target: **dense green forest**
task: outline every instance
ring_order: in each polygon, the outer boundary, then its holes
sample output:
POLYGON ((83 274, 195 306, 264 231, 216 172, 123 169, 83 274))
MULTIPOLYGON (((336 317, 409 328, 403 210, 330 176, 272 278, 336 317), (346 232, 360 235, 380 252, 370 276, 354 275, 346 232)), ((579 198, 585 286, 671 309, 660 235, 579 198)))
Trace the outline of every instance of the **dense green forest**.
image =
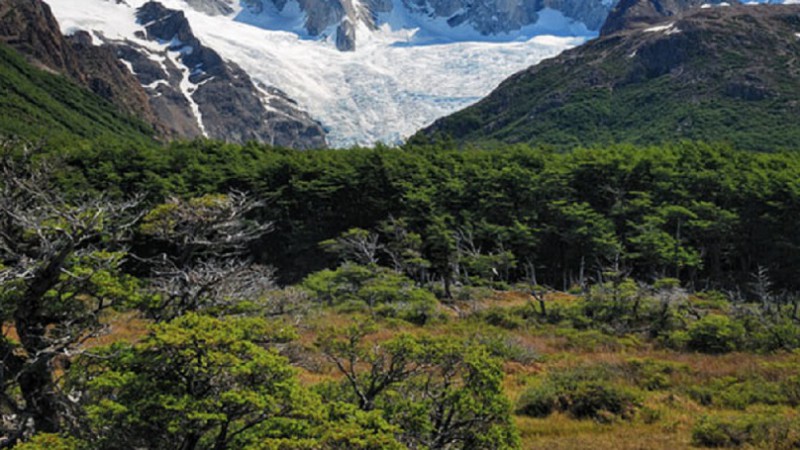
POLYGON ((3 332, 2 445, 25 449, 166 448, 199 449, 446 449, 575 448, 796 447, 800 334, 800 298, 795 277, 800 159, 793 152, 755 153, 690 141, 657 147, 614 146, 565 152, 522 146, 458 150, 452 144, 302 152, 253 144, 243 146, 204 141, 156 145, 95 139, 37 146, 15 139, 3 143, 0 207, 0 271, 3 332))
MULTIPOLYGON (((603 271, 613 266, 640 280, 653 281, 668 275, 696 288, 736 289, 745 287, 759 271, 766 271, 779 289, 793 291, 800 287, 794 274, 800 241, 793 225, 799 220, 800 158, 794 152, 754 153, 734 150, 728 146, 688 142, 658 147, 615 146, 565 152, 521 146, 456 151, 444 144, 438 146, 297 152, 252 145, 242 147, 211 142, 193 142, 155 148, 98 145, 60 152, 68 167, 62 171, 62 182, 71 192, 146 193, 153 202, 170 195, 193 196, 237 190, 251 193, 267 203, 255 213, 260 219, 273 221, 276 228, 252 249, 258 260, 277 266, 281 279, 290 282, 335 263, 335 255, 327 256, 319 244, 357 227, 377 236, 380 247, 394 246, 398 228, 417 237, 424 276, 467 284, 478 282, 499 285, 535 278, 538 283, 562 289, 601 280, 603 271)), ((388 264, 390 255, 379 251, 379 262, 388 264)))

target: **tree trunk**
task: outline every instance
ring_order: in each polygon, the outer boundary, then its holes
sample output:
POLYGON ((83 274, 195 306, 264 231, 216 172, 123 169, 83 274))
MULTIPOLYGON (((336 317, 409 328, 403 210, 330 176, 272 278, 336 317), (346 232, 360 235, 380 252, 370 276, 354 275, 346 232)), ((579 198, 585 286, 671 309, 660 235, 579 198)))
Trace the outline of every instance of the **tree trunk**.
POLYGON ((60 429, 57 402, 52 387, 52 380, 50 368, 51 357, 41 357, 31 365, 25 366, 18 379, 21 392, 25 402, 25 410, 29 412, 34 424, 35 431, 39 433, 57 433, 60 429))
POLYGON ((225 422, 221 427, 220 431, 217 436, 215 443, 214 450, 226 450, 227 446, 227 438, 229 426, 229 422, 225 422))
POLYGON ((197 446, 200 440, 201 436, 195 433, 187 435, 182 447, 182 450, 194 450, 197 446))
POLYGON ((449 300, 453 298, 451 291, 451 286, 450 288, 451 282, 449 276, 444 276, 443 280, 444 288, 444 292, 445 298, 449 300))

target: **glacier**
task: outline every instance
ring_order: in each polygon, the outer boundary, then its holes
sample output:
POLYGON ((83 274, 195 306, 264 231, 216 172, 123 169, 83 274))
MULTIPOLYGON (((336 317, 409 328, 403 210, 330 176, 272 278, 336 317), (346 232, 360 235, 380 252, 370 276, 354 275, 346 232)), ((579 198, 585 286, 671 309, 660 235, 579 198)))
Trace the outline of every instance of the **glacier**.
MULTIPOLYGON (((331 147, 369 146, 379 143, 396 144, 436 119, 470 105, 489 93, 503 80, 514 73, 580 44, 596 35, 581 23, 568 19, 558 11, 547 9, 540 11, 537 23, 508 34, 484 36, 465 27, 451 28, 440 19, 411 15, 398 8, 381 18, 377 30, 356 24, 359 45, 354 52, 339 52, 329 38, 310 38, 299 29, 302 19, 300 11, 264 9, 259 15, 237 4, 232 15, 211 15, 192 9, 182 0, 161 0, 166 7, 183 11, 197 36, 202 42, 241 67, 262 87, 274 87, 286 93, 325 127, 331 147)), ((100 40, 129 40, 141 45, 154 45, 136 37, 143 27, 135 22, 135 12, 146 0, 47 0, 66 34, 81 30, 90 31, 100 40)))

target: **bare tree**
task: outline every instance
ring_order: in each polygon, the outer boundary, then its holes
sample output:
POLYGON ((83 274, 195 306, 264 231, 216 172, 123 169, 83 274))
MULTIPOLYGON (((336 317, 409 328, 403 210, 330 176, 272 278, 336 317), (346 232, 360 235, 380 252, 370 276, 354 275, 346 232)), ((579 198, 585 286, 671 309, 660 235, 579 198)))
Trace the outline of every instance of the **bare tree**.
POLYGON ((154 319, 166 320, 190 311, 204 310, 224 312, 243 300, 257 299, 274 286, 274 272, 271 268, 254 264, 247 255, 250 244, 272 230, 272 224, 249 219, 248 216, 264 205, 241 192, 233 192, 226 195, 212 195, 186 200, 174 197, 156 207, 144 217, 140 232, 153 238, 164 251, 152 258, 139 258, 152 268, 149 286, 157 299, 150 311, 154 319))
POLYGON ((59 413, 65 400, 54 380, 55 362, 60 355, 68 356, 80 351, 81 344, 102 329, 99 313, 124 295, 126 280, 117 276, 126 253, 121 244, 139 217, 136 213, 138 201, 115 202, 104 198, 88 198, 69 199, 54 186, 53 170, 47 163, 34 163, 35 151, 19 143, 3 143, 0 149, 0 259, 0 322, 12 323, 17 339, 6 335, 0 337, 0 408, 7 417, 5 430, 0 430, 0 448, 11 446, 27 432, 56 432, 62 426, 59 413))
POLYGON ((338 254, 343 261, 351 261, 363 265, 378 265, 378 254, 384 247, 379 241, 379 236, 375 233, 365 230, 357 228, 352 228, 335 239, 324 241, 321 245, 328 251, 338 254))

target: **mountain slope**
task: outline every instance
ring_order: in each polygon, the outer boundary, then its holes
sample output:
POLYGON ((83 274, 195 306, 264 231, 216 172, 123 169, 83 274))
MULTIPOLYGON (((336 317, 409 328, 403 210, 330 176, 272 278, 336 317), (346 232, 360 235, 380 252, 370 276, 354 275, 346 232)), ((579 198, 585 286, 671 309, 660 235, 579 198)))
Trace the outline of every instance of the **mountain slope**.
MULTIPOLYGON (((181 11, 198 41, 246 72, 256 86, 269 92, 278 89, 297 102, 295 106, 320 122, 327 133, 327 142, 332 146, 372 145, 377 142, 398 143, 438 117, 454 112, 479 100, 511 74, 584 41, 588 33, 582 24, 573 22, 553 10, 540 11, 537 25, 522 32, 482 39, 474 33, 442 35, 438 38, 420 37, 421 28, 399 29, 384 23, 379 29, 360 35, 356 51, 339 52, 332 43, 290 30, 293 18, 273 15, 271 10, 252 17, 239 0, 188 0, 192 4, 205 4, 205 9, 218 10, 226 5, 239 12, 227 15, 199 12, 183 0, 161 0, 166 9, 181 11)), ((137 23, 136 13, 148 0, 127 0, 123 3, 103 0, 82 0, 80 9, 75 6, 75 0, 48 0, 66 35, 85 29, 98 41, 130 47, 122 56, 131 63, 140 81, 154 96, 172 84, 158 63, 163 61, 168 73, 185 66, 177 49, 166 42, 149 40, 143 23, 137 23), (145 48, 137 56, 128 54, 137 49, 132 44, 145 48)), ((204 118, 211 117, 203 109, 199 98, 192 96, 199 105, 204 118)), ((189 79, 194 86, 202 76, 189 79)), ((179 89, 174 94, 187 98, 179 89)), ((280 99, 281 95, 272 95, 270 99, 280 99)))
POLYGON ((36 141, 43 140, 56 143, 62 138, 67 140, 77 138, 91 139, 107 137, 119 142, 152 142, 152 128, 147 124, 122 113, 112 104, 81 86, 62 76, 34 67, 21 54, 0 42, 0 135, 15 136, 36 141))
POLYGON ((640 143, 654 143, 681 139, 726 140, 744 148, 767 149, 778 147, 796 147, 800 141, 800 89, 800 6, 763 5, 708 8, 693 10, 648 26, 644 25, 608 34, 513 76, 504 82, 486 99, 456 114, 439 120, 417 135, 417 139, 428 139, 434 136, 449 136, 461 142, 501 141, 574 146, 618 141, 640 143))
POLYGON ((114 52, 109 48, 92 45, 92 37, 86 33, 79 32, 67 37, 62 35, 59 26, 48 5, 38 0, 0 0, 0 40, 18 51, 34 66, 64 75, 112 103, 124 114, 135 116, 148 123, 162 134, 164 130, 160 125, 148 102, 148 96, 131 73, 117 58, 114 52))
POLYGON ((203 136, 230 142, 258 141, 274 145, 305 149, 326 147, 325 129, 283 93, 275 89, 257 86, 248 74, 237 65, 224 59, 213 49, 203 44, 194 33, 192 27, 182 11, 167 8, 160 3, 150 1, 136 10, 133 26, 141 28, 136 31, 137 41, 103 39, 105 45, 114 48, 122 61, 126 62, 150 96, 150 103, 162 122, 169 124, 181 137, 196 137, 203 136))

